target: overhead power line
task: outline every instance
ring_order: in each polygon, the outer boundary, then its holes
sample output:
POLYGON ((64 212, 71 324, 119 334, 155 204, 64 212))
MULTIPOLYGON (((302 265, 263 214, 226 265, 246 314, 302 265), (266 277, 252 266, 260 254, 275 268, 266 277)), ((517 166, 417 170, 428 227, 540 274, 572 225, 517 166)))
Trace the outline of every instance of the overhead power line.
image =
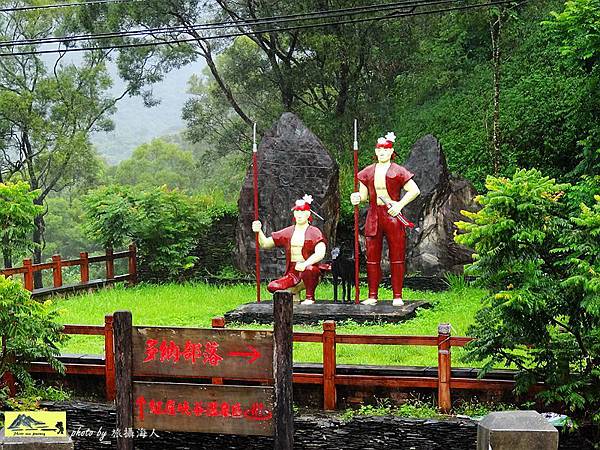
MULTIPOLYGON (((438 9, 422 11, 412 11, 404 13, 400 13, 367 18, 351 19, 340 21, 308 24, 304 25, 258 30, 254 30, 247 32, 236 32, 219 35, 202 36, 201 40, 212 40, 237 37, 250 34, 263 34, 277 32, 307 29, 337 25, 370 22, 374 21, 387 20, 394 18, 408 17, 474 9, 509 4, 516 4, 521 5, 529 0, 524 0, 517 2, 514 0, 499 0, 489 2, 438 9)), ((197 38, 188 38, 184 39, 176 39, 161 41, 157 40, 146 42, 139 42, 126 44, 60 49, 39 50, 19 52, 4 53, 0 53, 0 57, 33 55, 38 54, 66 53, 73 52, 130 48, 148 47, 173 44, 195 42, 197 38)), ((443 3, 453 0, 439 0, 443 3)), ((433 2, 427 2, 430 6, 433 2)))
POLYGON ((145 0, 90 0, 86 2, 68 3, 53 4, 43 5, 37 5, 19 6, 8 8, 0 8, 0 12, 10 12, 29 11, 36 10, 53 9, 71 7, 80 6, 84 6, 100 4, 124 3, 144 1, 145 0))
POLYGON ((261 18, 247 18, 240 20, 232 20, 194 25, 190 27, 184 26, 163 27, 144 29, 91 34, 32 39, 23 39, 8 41, 0 41, 0 47, 24 45, 34 45, 54 43, 78 42, 83 40, 108 39, 123 37, 141 37, 158 33, 166 33, 213 30, 227 28, 257 26, 308 20, 316 18, 323 19, 392 10, 400 8, 417 7, 456 2, 460 0, 405 0, 397 2, 329 10, 303 13, 299 13, 261 18))

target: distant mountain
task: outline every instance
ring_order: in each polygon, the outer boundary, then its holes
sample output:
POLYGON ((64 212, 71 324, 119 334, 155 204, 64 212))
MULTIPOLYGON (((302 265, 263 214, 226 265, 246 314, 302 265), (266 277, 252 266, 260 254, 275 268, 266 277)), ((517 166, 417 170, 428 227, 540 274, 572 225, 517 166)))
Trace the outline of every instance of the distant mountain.
MULTIPOLYGON (((145 107, 140 97, 126 97, 117 104, 117 111, 112 118, 115 124, 115 129, 108 133, 97 133, 92 136, 92 142, 109 164, 113 165, 129 157, 136 147, 156 137, 176 133, 182 130, 185 126, 181 116, 181 111, 185 102, 190 96, 187 92, 187 82, 191 75, 201 73, 205 65, 203 61, 198 61, 167 74, 164 80, 153 88, 155 97, 161 100, 160 104, 151 108, 145 107)), ((118 95, 122 92, 124 84, 119 78, 115 67, 113 66, 110 71, 114 81, 113 91, 114 95, 118 95)))
POLYGON ((14 430, 22 428, 26 428, 33 429, 37 428, 41 426, 46 426, 45 422, 39 422, 35 420, 29 416, 25 414, 19 414, 12 424, 8 426, 9 429, 14 430))

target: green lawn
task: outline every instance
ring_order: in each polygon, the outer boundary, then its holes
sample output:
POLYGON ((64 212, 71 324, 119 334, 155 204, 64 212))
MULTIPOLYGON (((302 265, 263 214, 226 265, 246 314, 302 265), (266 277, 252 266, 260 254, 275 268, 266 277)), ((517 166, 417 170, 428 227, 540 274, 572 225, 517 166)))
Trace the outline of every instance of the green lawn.
MULTIPOLYGON (((205 284, 171 284, 159 286, 142 285, 132 288, 118 287, 99 291, 95 293, 55 299, 54 303, 60 312, 60 321, 65 324, 103 324, 105 314, 124 309, 132 311, 134 325, 152 325, 210 327, 211 319, 254 299, 255 287, 251 285, 217 287, 205 284)), ((405 298, 430 300, 433 304, 433 308, 420 310, 414 319, 398 324, 387 324, 377 323, 362 325, 350 322, 338 324, 337 329, 338 333, 367 334, 399 334, 436 335, 438 323, 447 322, 452 323, 453 335, 464 336, 473 320, 484 292, 473 287, 460 290, 437 293, 405 290, 405 298)), ((338 345, 337 354, 338 364, 406 365, 437 366, 437 352, 435 347, 362 345, 338 345)), ((73 336, 63 348, 63 353, 80 353, 103 354, 103 338, 99 336, 73 336)), ((310 343, 294 343, 294 360, 298 362, 322 362, 321 345, 310 343)), ((332 285, 319 285, 319 297, 332 298, 332 285)), ((463 353, 461 349, 454 349, 453 354, 453 366, 460 366, 463 353)), ((321 331, 321 325, 311 326, 294 326, 295 331, 321 331)), ((240 328, 270 328, 262 325, 239 325, 240 328)), ((390 292, 384 292, 382 298, 390 298, 390 292)), ((269 294, 265 291, 262 298, 270 298, 269 294)))

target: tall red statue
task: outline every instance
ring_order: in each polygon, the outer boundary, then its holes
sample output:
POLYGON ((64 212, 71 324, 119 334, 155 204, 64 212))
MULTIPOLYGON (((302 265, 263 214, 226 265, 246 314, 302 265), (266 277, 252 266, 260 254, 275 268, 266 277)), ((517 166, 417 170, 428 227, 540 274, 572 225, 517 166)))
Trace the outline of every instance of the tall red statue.
POLYGON ((402 292, 405 264, 406 227, 408 223, 401 213, 402 209, 419 195, 420 191, 413 179, 413 174, 405 168, 393 162, 395 135, 391 131, 384 137, 379 138, 375 147, 377 162, 365 168, 358 173, 359 185, 359 192, 352 193, 350 198, 352 205, 369 200, 369 206, 365 227, 367 267, 368 288, 369 290, 368 299, 361 303, 368 305, 373 305, 377 304, 379 284, 381 280, 381 267, 382 245, 384 235, 388 243, 394 307, 403 305, 402 292), (401 197, 402 188, 407 192, 401 197))
POLYGON ((271 237, 266 237, 262 230, 262 223, 257 220, 252 223, 252 230, 258 234, 260 248, 269 249, 275 247, 285 248, 286 258, 286 270, 284 276, 269 283, 267 289, 271 292, 287 290, 295 294, 304 289, 306 290, 306 300, 301 304, 313 304, 316 287, 320 279, 322 268, 318 263, 325 257, 326 251, 325 239, 321 231, 316 227, 311 225, 311 210, 312 196, 306 195, 300 200, 296 201, 293 211, 295 224, 273 233, 271 237))

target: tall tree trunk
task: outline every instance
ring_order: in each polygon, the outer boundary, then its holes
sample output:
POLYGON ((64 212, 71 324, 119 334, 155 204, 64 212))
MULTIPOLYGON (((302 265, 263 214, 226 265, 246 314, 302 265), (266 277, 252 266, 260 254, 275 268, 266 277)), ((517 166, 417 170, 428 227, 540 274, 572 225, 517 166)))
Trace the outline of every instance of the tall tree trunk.
POLYGON ((490 22, 490 28, 492 48, 493 84, 494 88, 493 97, 493 115, 492 138, 492 157, 494 176, 500 172, 501 145, 500 138, 500 80, 501 75, 500 68, 500 40, 502 21, 502 13, 500 10, 495 17, 491 15, 490 22))
POLYGON ((6 268, 11 268, 12 266, 12 255, 9 249, 8 248, 8 243, 4 243, 3 246, 4 247, 2 252, 3 256, 4 266, 6 268))
MULTIPOLYGON (((44 241, 45 223, 44 218, 44 214, 40 214, 34 218, 34 223, 35 227, 33 233, 33 241, 35 245, 33 253, 33 264, 40 264, 42 261, 42 253, 44 241)), ((34 272, 34 289, 43 288, 42 271, 34 272)), ((42 204, 43 202, 36 199, 35 204, 42 204)))

